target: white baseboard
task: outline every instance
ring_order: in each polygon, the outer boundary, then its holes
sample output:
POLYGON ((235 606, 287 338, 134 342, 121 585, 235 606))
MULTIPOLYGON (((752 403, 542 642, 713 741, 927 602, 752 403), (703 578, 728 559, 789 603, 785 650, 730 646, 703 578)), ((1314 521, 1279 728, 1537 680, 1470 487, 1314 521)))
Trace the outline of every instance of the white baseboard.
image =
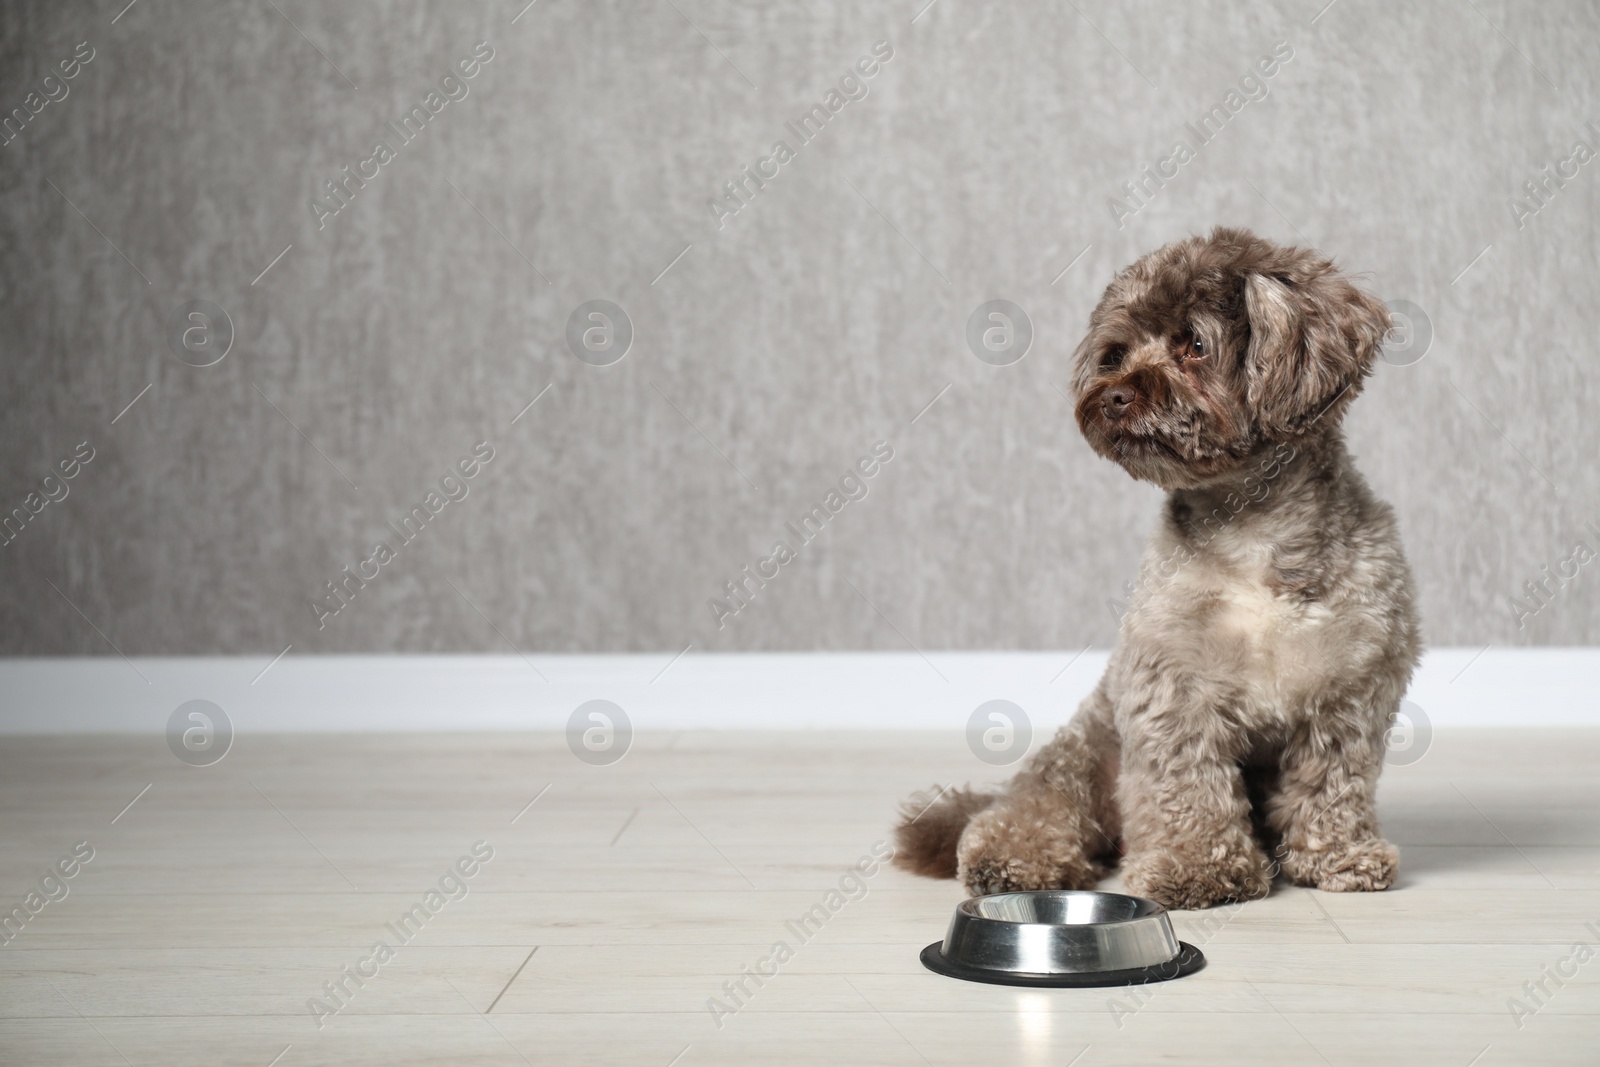
MULTIPOLYGON (((1091 649, 1074 658, 1074 653, 994 652, 875 653, 686 654, 494 656, 286 656, 269 666, 269 657, 151 658, 53 658, 0 660, 0 734, 76 732, 161 732, 178 704, 197 698, 213 701, 227 712, 238 731, 412 731, 557 730, 579 704, 599 697, 625 709, 636 729, 963 729, 976 706, 991 699, 1008 699, 1027 711, 1036 731, 1065 722, 1102 672, 1108 653, 1091 649)), ((1600 647, 1491 649, 1430 650, 1407 696, 1438 726, 1600 726, 1600 647)))

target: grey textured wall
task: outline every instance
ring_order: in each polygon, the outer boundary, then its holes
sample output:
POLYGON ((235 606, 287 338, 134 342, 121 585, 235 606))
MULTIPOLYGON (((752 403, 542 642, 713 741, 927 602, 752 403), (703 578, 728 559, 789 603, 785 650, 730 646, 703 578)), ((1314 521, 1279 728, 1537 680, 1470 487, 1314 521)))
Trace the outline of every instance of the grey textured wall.
POLYGON ((0 551, 0 641, 8 654, 439 650, 637 650, 1104 646, 1159 498, 1088 452, 1063 397, 1070 351, 1110 271, 1153 246, 1222 221, 1323 248, 1389 300, 1412 302, 1434 337, 1383 366, 1348 423, 1353 447, 1374 485, 1400 509, 1432 644, 1591 643, 1600 637, 1599 575, 1582 568, 1519 628, 1509 601, 1566 559, 1600 513, 1596 425, 1599 167, 1574 142, 1600 149, 1600 12, 1593 3, 1381 2, 974 3, 672 0, 407 3, 41 1, 0 8, 0 107, 24 109, 0 151, 0 312, 4 327, 0 506, 44 505, 0 551), (719 631, 707 602, 883 439, 894 453, 813 543, 719 631), (1293 56, 1242 90, 1228 124, 1143 203, 1122 192, 1282 42, 1293 56), (967 349, 966 319, 990 298, 1021 305, 1036 334, 1021 362, 990 366, 967 349), (594 367, 568 350, 568 315, 594 298, 624 307, 636 336, 621 362, 594 367), (409 545, 388 529, 482 440, 494 455, 409 545), (882 40, 893 54, 809 144, 786 129, 882 40), (411 140, 390 128, 481 41, 493 53, 411 140), (319 622, 312 601, 383 539, 397 552, 345 608, 319 622), (795 153, 733 216, 707 206, 782 139, 795 153), (175 346, 170 320, 197 299, 224 309, 235 335, 221 362, 198 368, 227 339, 220 319, 175 346), (335 215, 324 184, 348 168, 371 176, 335 215), (1545 164, 1571 177, 1513 208, 1545 164), (81 41, 94 51, 69 82, 58 75, 81 41), (76 477, 43 482, 62 460, 76 477))

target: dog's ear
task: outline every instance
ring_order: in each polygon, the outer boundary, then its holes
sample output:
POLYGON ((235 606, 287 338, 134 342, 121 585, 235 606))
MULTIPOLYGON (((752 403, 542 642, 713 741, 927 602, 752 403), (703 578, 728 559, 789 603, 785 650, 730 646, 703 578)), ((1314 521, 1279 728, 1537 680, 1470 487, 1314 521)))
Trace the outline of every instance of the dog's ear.
POLYGON ((1323 423, 1335 424, 1372 369, 1382 338, 1391 325, 1388 309, 1323 263, 1308 271, 1279 274, 1249 272, 1245 279, 1245 301, 1251 335, 1246 358, 1247 401, 1265 435, 1272 439, 1293 438, 1323 423))

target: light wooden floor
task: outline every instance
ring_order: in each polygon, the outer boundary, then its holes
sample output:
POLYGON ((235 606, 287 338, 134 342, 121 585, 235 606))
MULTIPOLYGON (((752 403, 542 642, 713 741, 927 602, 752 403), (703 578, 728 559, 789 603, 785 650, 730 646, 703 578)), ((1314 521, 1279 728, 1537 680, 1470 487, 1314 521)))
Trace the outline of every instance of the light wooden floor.
POLYGON ((1031 991, 959 983, 922 970, 916 952, 940 936, 959 889, 884 869, 807 944, 787 929, 886 833, 896 800, 913 786, 991 777, 955 736, 815 733, 641 735, 621 764, 588 768, 556 736, 243 736, 223 762, 203 770, 179 764, 160 739, 8 738, 0 742, 0 912, 16 907, 48 866, 86 840, 95 856, 0 952, 0 1064, 147 1065, 470 1064, 1081 1064, 1594 1064, 1600 1061, 1600 958, 1557 985, 1545 978, 1578 945, 1600 942, 1600 730, 1441 733, 1419 764, 1385 772, 1382 809, 1387 832, 1405 851, 1401 885, 1383 895, 1329 895, 1280 885, 1269 899, 1209 915, 1179 914, 1180 937, 1203 944, 1211 964, 1192 978, 1134 991, 1031 991), (386 929, 480 839, 495 855, 449 903, 319 1030, 306 1003, 380 939, 398 943, 386 929), (794 957, 718 1029, 706 1001, 782 939, 794 957), (1517 1025, 1509 998, 1540 1009, 1517 1025), (1543 979, 1550 994, 1533 999, 1523 985, 1543 979))

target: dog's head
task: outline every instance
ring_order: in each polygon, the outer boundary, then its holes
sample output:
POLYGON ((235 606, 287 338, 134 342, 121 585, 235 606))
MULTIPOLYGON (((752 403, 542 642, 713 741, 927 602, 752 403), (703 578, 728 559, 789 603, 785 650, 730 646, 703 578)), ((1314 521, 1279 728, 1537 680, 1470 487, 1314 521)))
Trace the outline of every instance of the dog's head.
POLYGON ((1244 466, 1264 443, 1303 440, 1336 425, 1370 371, 1391 317, 1384 305, 1355 287, 1325 258, 1307 249, 1278 247, 1246 231, 1218 228, 1208 237, 1191 237, 1147 254, 1115 276, 1092 315, 1088 332, 1077 349, 1074 381, 1077 423, 1094 450, 1134 475, 1169 489, 1205 485, 1244 466))

